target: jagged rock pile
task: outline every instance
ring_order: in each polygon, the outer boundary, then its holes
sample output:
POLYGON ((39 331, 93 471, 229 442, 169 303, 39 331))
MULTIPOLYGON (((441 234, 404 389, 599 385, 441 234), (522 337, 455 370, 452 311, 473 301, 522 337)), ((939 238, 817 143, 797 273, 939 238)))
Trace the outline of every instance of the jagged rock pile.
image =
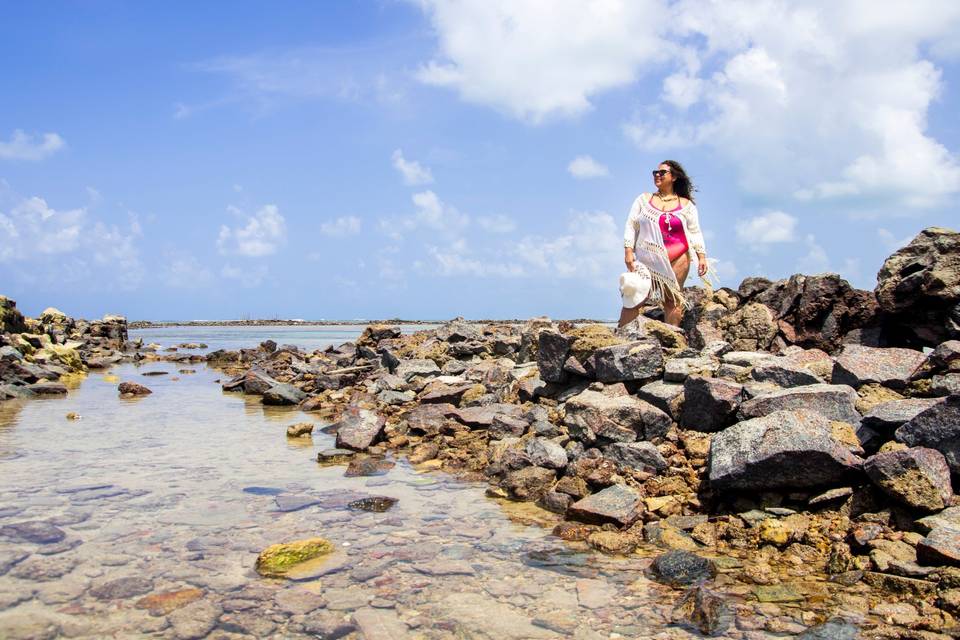
POLYGON ((37 319, 26 318, 17 310, 15 302, 0 295, 0 400, 29 397, 39 394, 65 394, 67 389, 60 379, 70 374, 81 373, 94 368, 104 368, 131 356, 130 352, 136 346, 128 343, 127 324, 125 318, 118 316, 106 316, 101 320, 91 321, 71 319, 57 309, 47 308, 37 319))

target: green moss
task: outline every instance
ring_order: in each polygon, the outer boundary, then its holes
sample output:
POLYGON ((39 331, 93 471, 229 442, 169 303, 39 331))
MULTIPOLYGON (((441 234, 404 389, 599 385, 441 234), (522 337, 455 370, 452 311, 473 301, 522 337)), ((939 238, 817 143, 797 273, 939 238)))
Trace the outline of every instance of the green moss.
POLYGON ((592 355, 597 349, 622 344, 625 340, 616 336, 608 327, 598 324, 589 324, 573 328, 566 333, 574 339, 571 345, 571 352, 581 364, 592 355))
POLYGON ((334 546, 324 538, 311 538, 292 542, 272 545, 261 552, 256 561, 256 569, 259 574, 270 577, 283 577, 290 569, 302 563, 332 553, 334 546))

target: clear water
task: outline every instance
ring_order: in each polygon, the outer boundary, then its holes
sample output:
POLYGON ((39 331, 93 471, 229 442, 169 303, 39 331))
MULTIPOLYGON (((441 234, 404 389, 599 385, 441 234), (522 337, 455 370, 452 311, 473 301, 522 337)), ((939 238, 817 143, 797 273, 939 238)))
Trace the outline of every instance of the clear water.
MULTIPOLYGON (((143 338, 144 344, 157 343, 166 348, 180 344, 199 343, 208 345, 206 349, 192 350, 187 351, 200 353, 221 349, 234 350, 253 347, 266 340, 272 340, 278 344, 292 344, 308 352, 357 339, 366 325, 330 325, 320 326, 183 326, 136 329, 129 332, 131 339, 143 338)), ((412 333, 419 330, 433 328, 438 325, 398 325, 403 333, 412 333)))
POLYGON ((574 553, 548 533, 555 517, 528 505, 503 504, 485 497, 484 486, 456 481, 438 472, 418 473, 401 460, 385 477, 344 478, 343 467, 318 467, 316 452, 333 444, 332 437, 318 432, 303 442, 286 439, 285 426, 311 418, 294 410, 264 408, 256 399, 221 392, 216 371, 200 366, 195 374, 178 374, 177 367, 163 362, 139 369, 129 364, 86 379, 65 398, 0 405, 0 526, 38 520, 53 522, 67 535, 62 543, 45 544, 0 540, 0 559, 29 554, 0 575, 0 638, 74 637, 189 637, 182 614, 155 615, 135 605, 145 595, 193 588, 202 590, 201 600, 183 609, 192 624, 216 624, 211 637, 315 637, 304 630, 358 616, 367 626, 350 637, 497 638, 555 638, 569 635, 531 624, 534 619, 561 620, 570 635, 580 626, 580 638, 606 638, 617 628, 656 636, 665 625, 665 589, 643 577, 641 561, 574 553), (260 578, 252 569, 258 552, 269 544, 315 536, 326 537, 338 547, 329 574, 298 582, 260 578), (348 497, 393 496, 400 501, 384 514, 343 509, 348 497), (317 498, 320 504, 286 514, 276 509, 275 492, 317 498), (138 400, 119 399, 117 380, 145 382, 154 393, 138 400), (131 575, 149 581, 135 593, 104 593, 103 585, 131 575), (401 620, 403 633, 376 635, 401 620), (169 371, 169 375, 143 378, 145 369, 169 371), (80 421, 66 420, 68 411, 81 414, 80 421))

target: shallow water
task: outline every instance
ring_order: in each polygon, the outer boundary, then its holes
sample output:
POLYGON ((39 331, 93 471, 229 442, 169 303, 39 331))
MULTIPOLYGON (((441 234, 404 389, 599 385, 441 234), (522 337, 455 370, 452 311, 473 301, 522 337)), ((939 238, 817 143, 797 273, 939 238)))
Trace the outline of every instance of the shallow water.
MULTIPOLYGON (((201 353, 220 349, 235 350, 253 347, 266 340, 272 340, 279 345, 286 344, 294 345, 308 352, 349 341, 356 340, 366 325, 328 325, 324 326, 175 326, 131 330, 129 334, 131 341, 142 337, 144 344, 156 343, 166 347, 189 343, 206 343, 207 348, 187 351, 201 353)), ((398 325, 403 334, 434 328, 439 325, 398 325)))
POLYGON ((344 478, 343 467, 319 467, 315 461, 318 450, 333 446, 333 438, 318 432, 299 443, 284 437, 287 424, 312 419, 296 410, 264 407, 255 399, 221 392, 217 372, 199 365, 195 374, 179 374, 177 364, 155 363, 139 368, 129 365, 88 377, 65 398, 0 405, 0 527, 31 521, 49 521, 66 534, 62 541, 45 544, 0 539, 0 637, 188 637, 214 629, 210 637, 311 637, 354 616, 363 623, 355 638, 531 638, 684 637, 688 632, 664 626, 676 593, 645 578, 643 558, 617 559, 574 551, 548 534, 555 517, 526 504, 506 504, 484 497, 484 485, 463 483, 436 472, 418 473, 401 460, 385 477, 344 478), (311 578, 295 581, 263 579, 252 570, 257 553, 269 544, 314 536, 326 537, 338 550, 311 578), (200 600, 168 614, 136 608, 143 596, 185 589, 200 600), (343 508, 350 499, 381 495, 399 499, 386 513, 371 513, 343 508), (122 379, 146 383, 154 394, 140 399, 120 400, 115 387, 122 379), (281 513, 276 505, 298 497, 318 502, 300 510, 281 513), (169 375, 142 377, 147 371, 166 370, 169 375), (81 420, 66 420, 67 412, 79 412, 81 420))

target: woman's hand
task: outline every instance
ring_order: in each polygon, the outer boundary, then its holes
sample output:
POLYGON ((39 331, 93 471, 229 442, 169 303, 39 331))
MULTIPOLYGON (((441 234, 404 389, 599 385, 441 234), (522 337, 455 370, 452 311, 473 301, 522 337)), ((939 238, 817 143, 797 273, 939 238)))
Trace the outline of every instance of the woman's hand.
POLYGON ((629 248, 625 248, 625 256, 624 260, 626 267, 629 272, 635 271, 636 265, 636 261, 634 251, 633 249, 628 247, 629 248))
POLYGON ((705 255, 701 253, 697 253, 698 267, 698 275, 703 278, 706 274, 708 269, 708 264, 707 259, 705 255))

